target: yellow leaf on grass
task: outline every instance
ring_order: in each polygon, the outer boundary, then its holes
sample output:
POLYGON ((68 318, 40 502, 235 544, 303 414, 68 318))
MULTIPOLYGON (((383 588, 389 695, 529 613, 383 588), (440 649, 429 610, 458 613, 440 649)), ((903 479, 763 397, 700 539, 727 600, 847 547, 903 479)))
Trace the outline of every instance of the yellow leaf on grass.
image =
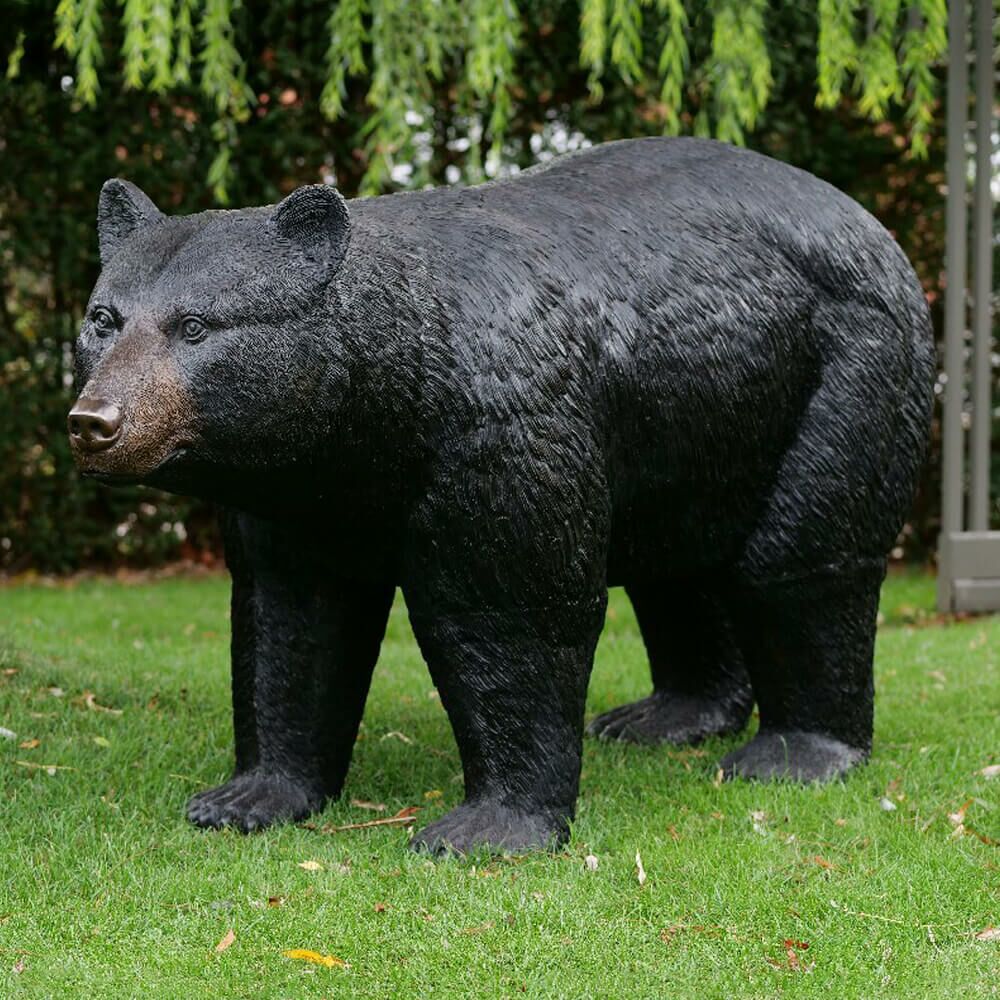
POLYGON ((215 953, 221 953, 228 949, 235 941, 235 933, 231 928, 218 943, 215 947, 215 953))
POLYGON ((319 871, 323 869, 323 865, 315 860, 308 860, 298 863, 298 867, 308 871, 319 871))
POLYGON ((434 789, 424 792, 424 798, 427 800, 433 800, 440 799, 444 793, 439 789, 434 789))
POLYGON ((38 738, 26 739, 18 745, 20 749, 33 749, 39 747, 41 742, 38 738))
POLYGON ((1000 942, 1000 927, 989 926, 976 934, 975 935, 975 939, 979 941, 993 941, 1000 942))
POLYGON ((111 746, 110 741, 106 737, 98 735, 93 737, 93 742, 97 745, 106 748, 111 746))
POLYGON ((291 949, 281 952, 284 956, 291 959, 304 961, 329 968, 350 968, 349 963, 338 957, 304 949, 291 949))

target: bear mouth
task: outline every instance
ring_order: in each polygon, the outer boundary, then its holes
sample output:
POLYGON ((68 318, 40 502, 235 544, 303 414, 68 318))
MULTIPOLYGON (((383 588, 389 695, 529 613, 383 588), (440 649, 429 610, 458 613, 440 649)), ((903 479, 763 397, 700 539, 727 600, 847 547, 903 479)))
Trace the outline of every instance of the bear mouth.
POLYGON ((150 470, 140 473, 134 473, 122 471, 104 471, 97 469, 87 469, 81 470, 84 477, 109 486, 122 486, 150 484, 152 480, 161 478, 163 474, 169 474, 172 468, 182 461, 188 453, 190 446, 189 442, 181 442, 174 448, 155 466, 150 470))

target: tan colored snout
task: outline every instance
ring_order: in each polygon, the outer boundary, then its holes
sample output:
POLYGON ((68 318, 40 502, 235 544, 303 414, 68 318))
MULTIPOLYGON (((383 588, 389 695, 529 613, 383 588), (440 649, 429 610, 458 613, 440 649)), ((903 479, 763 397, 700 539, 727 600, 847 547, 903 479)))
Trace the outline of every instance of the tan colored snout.
POLYGON ((71 446, 77 466, 84 473, 139 479, 151 473, 173 453, 191 441, 193 406, 166 337, 153 327, 133 323, 126 326, 118 340, 102 359, 68 416, 68 428, 71 446))
POLYGON ((114 404, 101 399, 80 397, 68 416, 68 430, 75 449, 84 452, 98 452, 110 447, 118 440, 121 429, 121 414, 119 408, 114 404))

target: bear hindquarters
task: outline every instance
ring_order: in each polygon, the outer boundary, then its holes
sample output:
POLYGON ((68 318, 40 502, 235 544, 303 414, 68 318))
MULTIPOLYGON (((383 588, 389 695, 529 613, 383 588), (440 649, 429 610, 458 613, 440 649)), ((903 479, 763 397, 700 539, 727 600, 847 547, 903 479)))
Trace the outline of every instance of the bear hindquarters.
POLYGON ((602 714, 592 721, 587 732, 600 738, 640 743, 695 744, 709 737, 737 732, 746 726, 753 704, 753 693, 727 609, 713 579, 657 583, 645 582, 626 586, 647 651, 654 689, 650 696, 602 714))
POLYGON ((802 781, 832 779, 869 757, 873 723, 873 656, 880 587, 885 576, 887 553, 902 526, 926 447, 932 402, 933 348, 919 286, 901 285, 900 306, 890 319, 884 311, 847 305, 825 315, 831 342, 821 379, 805 409, 794 441, 784 454, 772 491, 735 569, 730 606, 760 712, 760 730, 748 745, 728 755, 721 764, 727 775, 766 779, 784 776, 802 781))

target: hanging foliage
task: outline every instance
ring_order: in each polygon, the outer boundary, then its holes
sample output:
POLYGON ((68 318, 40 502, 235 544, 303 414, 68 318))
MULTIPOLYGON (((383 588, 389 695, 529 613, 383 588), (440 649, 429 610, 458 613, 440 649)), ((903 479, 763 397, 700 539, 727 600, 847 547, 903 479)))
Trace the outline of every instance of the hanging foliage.
MULTIPOLYGON (((453 99, 468 121, 470 166, 477 167, 481 140, 487 140, 494 172, 503 158, 505 136, 519 84, 515 74, 521 22, 516 0, 333 0, 328 17, 327 77, 319 105, 331 122, 343 117, 349 80, 367 81, 368 120, 362 129, 367 166, 362 190, 371 194, 387 187, 397 162, 410 162, 409 182, 420 181, 419 162, 413 171, 414 139, 435 113, 434 90, 449 66, 463 66, 453 99)), ((766 0, 714 0, 709 5, 682 0, 579 0, 579 64, 586 71, 591 102, 600 103, 612 76, 638 91, 659 91, 659 117, 664 133, 694 132, 741 144, 768 104, 772 84, 766 0), (710 17, 711 46, 700 65, 691 65, 691 34, 710 17)), ((114 58, 122 63, 124 86, 162 92, 188 84, 194 73, 215 111, 218 151, 207 172, 217 200, 225 202, 233 148, 255 99, 245 82, 245 59, 238 22, 241 0, 123 0, 119 6, 97 0, 60 0, 55 13, 54 44, 76 60, 76 96, 88 106, 98 101, 98 66, 114 58), (120 49, 109 52, 104 22, 119 18, 120 49)), ((846 96, 856 100, 857 111, 875 122, 884 118, 893 104, 906 106, 913 154, 924 156, 938 90, 933 70, 946 49, 946 0, 819 0, 816 76, 818 107, 833 108, 846 96)), ((16 58, 7 60, 16 75, 16 58)))

